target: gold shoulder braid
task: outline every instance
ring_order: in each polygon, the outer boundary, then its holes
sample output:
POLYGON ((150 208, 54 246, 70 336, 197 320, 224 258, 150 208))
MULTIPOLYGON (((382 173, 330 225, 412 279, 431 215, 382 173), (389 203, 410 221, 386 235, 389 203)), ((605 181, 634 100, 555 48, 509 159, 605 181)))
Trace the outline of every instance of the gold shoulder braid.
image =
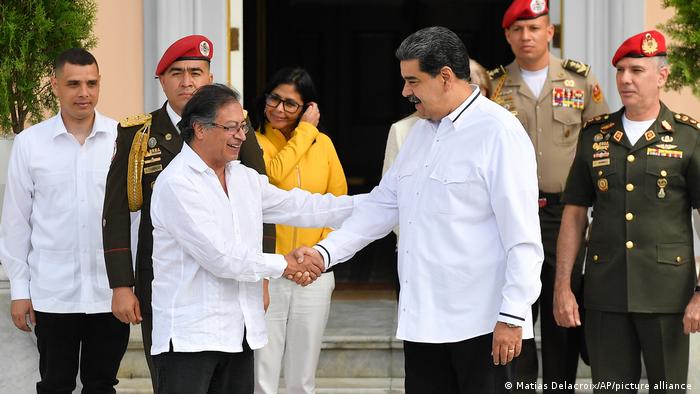
POLYGON ((149 139, 152 120, 150 115, 146 118, 142 118, 143 122, 137 124, 143 124, 141 128, 135 133, 131 147, 128 160, 127 183, 127 190, 129 210, 132 212, 138 211, 141 207, 143 200, 141 183, 144 164, 144 158, 148 148, 147 143, 149 139))
POLYGON ((490 98, 495 101, 501 105, 502 104, 498 99, 501 91, 507 78, 508 73, 506 69, 502 65, 487 72, 489 76, 492 81, 498 79, 497 85, 493 91, 490 98))

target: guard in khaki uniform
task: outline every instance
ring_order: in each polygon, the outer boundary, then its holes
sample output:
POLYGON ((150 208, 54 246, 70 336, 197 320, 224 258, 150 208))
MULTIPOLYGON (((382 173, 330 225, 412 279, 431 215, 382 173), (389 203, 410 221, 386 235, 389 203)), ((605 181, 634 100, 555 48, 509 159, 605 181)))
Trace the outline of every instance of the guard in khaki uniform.
MULTIPOLYGON (((213 78, 209 70, 209 62, 213 55, 213 45, 209 39, 200 35, 192 35, 179 39, 166 50, 155 71, 168 100, 161 108, 150 113, 128 117, 120 122, 113 160, 107 177, 105 199, 103 211, 103 239, 105 260, 110 286, 113 290, 112 309, 115 316, 125 323, 142 324, 144 349, 151 374, 154 389, 157 393, 152 361, 150 356, 152 323, 151 300, 153 229, 150 216, 150 203, 154 182, 160 173, 181 150, 183 141, 175 124, 179 121, 181 112, 192 93, 199 87, 211 83, 213 78), (130 213, 141 210, 135 274, 132 264, 130 241, 130 213), (135 285, 135 294, 131 289, 135 285)), ((261 149, 254 138, 249 138, 242 144, 239 158, 242 163, 264 174, 265 168, 261 149)), ((264 225, 263 251, 274 254, 275 246, 275 225, 264 225)))
MULTIPOLYGON (((594 382, 639 383, 643 356, 651 392, 684 392, 688 369, 689 341, 688 333, 697 332, 700 327, 700 306, 694 260, 690 209, 700 207, 700 129, 697 121, 686 115, 674 113, 659 101, 660 92, 669 74, 664 37, 658 31, 648 31, 629 38, 617 51, 612 62, 617 69, 616 82, 624 107, 617 112, 593 119, 583 129, 564 195, 566 204, 559 238, 555 302, 556 319, 561 326, 571 327, 580 325, 578 305, 569 285, 571 272, 580 242, 579 234, 585 225, 587 207, 593 206, 593 221, 590 229, 584 290, 585 328, 594 382)), ((597 393, 617 391, 612 387, 593 390, 597 393)))
MULTIPOLYGON (((542 348, 543 382, 575 382, 579 354, 586 355, 582 329, 565 329, 557 326, 553 318, 552 301, 556 253, 556 244, 563 208, 560 202, 568 171, 575 154, 577 140, 582 123, 596 116, 609 111, 600 88, 588 65, 572 60, 561 60, 550 54, 548 45, 555 31, 549 21, 547 2, 543 0, 515 0, 505 13, 502 26, 515 57, 514 61, 506 67, 500 67, 489 72, 492 79, 493 100, 512 112, 520 121, 528 133, 536 151, 540 201, 539 214, 545 257, 541 275, 542 288, 539 300, 533 306, 533 320, 537 319, 539 305, 542 348)), ((538 365, 535 339, 523 342, 523 351, 515 366, 517 381, 530 384, 533 392, 538 375, 538 365)), ((575 292, 580 293, 582 279, 583 253, 581 253, 572 282, 575 292)))

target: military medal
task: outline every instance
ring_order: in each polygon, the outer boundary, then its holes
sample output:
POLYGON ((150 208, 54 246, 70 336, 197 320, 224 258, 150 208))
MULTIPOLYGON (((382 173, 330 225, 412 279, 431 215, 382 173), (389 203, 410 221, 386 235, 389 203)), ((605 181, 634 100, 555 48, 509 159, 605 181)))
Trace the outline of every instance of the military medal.
POLYGON ((606 178, 602 178, 597 181, 597 183, 598 187, 601 192, 606 192, 608 189, 608 182, 606 178))
POLYGON ((552 106, 555 107, 572 108, 584 110, 584 91, 579 89, 563 88, 554 88, 552 92, 552 106))
POLYGON ((598 103, 602 102, 603 98, 603 94, 597 82, 593 87, 592 94, 593 102, 598 103))
POLYGON ((157 146, 157 141, 155 137, 150 137, 148 141, 148 147, 151 148, 155 148, 156 144, 157 146))
POLYGON ((594 135, 594 140, 595 142, 599 142, 603 140, 603 135, 602 133, 598 133, 594 135))
POLYGON ((665 191, 665 187, 666 187, 668 183, 666 178, 659 178, 657 181, 657 186, 659 187, 659 191, 657 195, 658 198, 661 199, 665 198, 666 194, 665 191))
POLYGON ((657 147, 651 148, 647 148, 647 155, 650 156, 666 157, 675 158, 682 158, 683 154, 683 151, 678 150, 662 149, 657 147))
POLYGON ((601 132, 602 131, 606 131, 613 127, 614 127, 615 123, 611 122, 600 127, 601 132))
POLYGON ((592 167, 597 167, 610 165, 610 160, 609 158, 605 158, 605 159, 594 160, 592 163, 592 167))

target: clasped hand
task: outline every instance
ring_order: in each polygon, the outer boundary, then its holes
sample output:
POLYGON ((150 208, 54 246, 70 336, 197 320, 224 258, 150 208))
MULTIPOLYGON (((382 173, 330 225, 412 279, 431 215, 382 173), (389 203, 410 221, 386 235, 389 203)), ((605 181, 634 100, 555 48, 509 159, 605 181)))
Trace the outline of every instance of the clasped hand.
POLYGON ((324 262, 319 252, 312 248, 303 246, 298 248, 284 256, 287 262, 287 267, 284 271, 283 276, 302 286, 307 286, 317 279, 325 269, 324 262))

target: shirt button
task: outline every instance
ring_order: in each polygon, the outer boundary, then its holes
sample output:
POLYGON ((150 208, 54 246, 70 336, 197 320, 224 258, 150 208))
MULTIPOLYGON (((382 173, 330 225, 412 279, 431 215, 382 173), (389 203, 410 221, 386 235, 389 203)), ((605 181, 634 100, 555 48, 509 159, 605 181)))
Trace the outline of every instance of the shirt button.
POLYGON ((625 218, 628 221, 630 221, 634 219, 634 215, 631 213, 626 213, 625 218))
POLYGON ((634 185, 630 183, 629 182, 626 186, 626 189, 628 192, 632 192, 634 189, 634 185))
POLYGON ((630 155, 627 156, 627 161, 631 163, 635 161, 635 156, 630 154, 630 155))
POLYGON ((634 247, 634 243, 631 241, 627 241, 626 244, 626 248, 628 249, 632 249, 634 247))

